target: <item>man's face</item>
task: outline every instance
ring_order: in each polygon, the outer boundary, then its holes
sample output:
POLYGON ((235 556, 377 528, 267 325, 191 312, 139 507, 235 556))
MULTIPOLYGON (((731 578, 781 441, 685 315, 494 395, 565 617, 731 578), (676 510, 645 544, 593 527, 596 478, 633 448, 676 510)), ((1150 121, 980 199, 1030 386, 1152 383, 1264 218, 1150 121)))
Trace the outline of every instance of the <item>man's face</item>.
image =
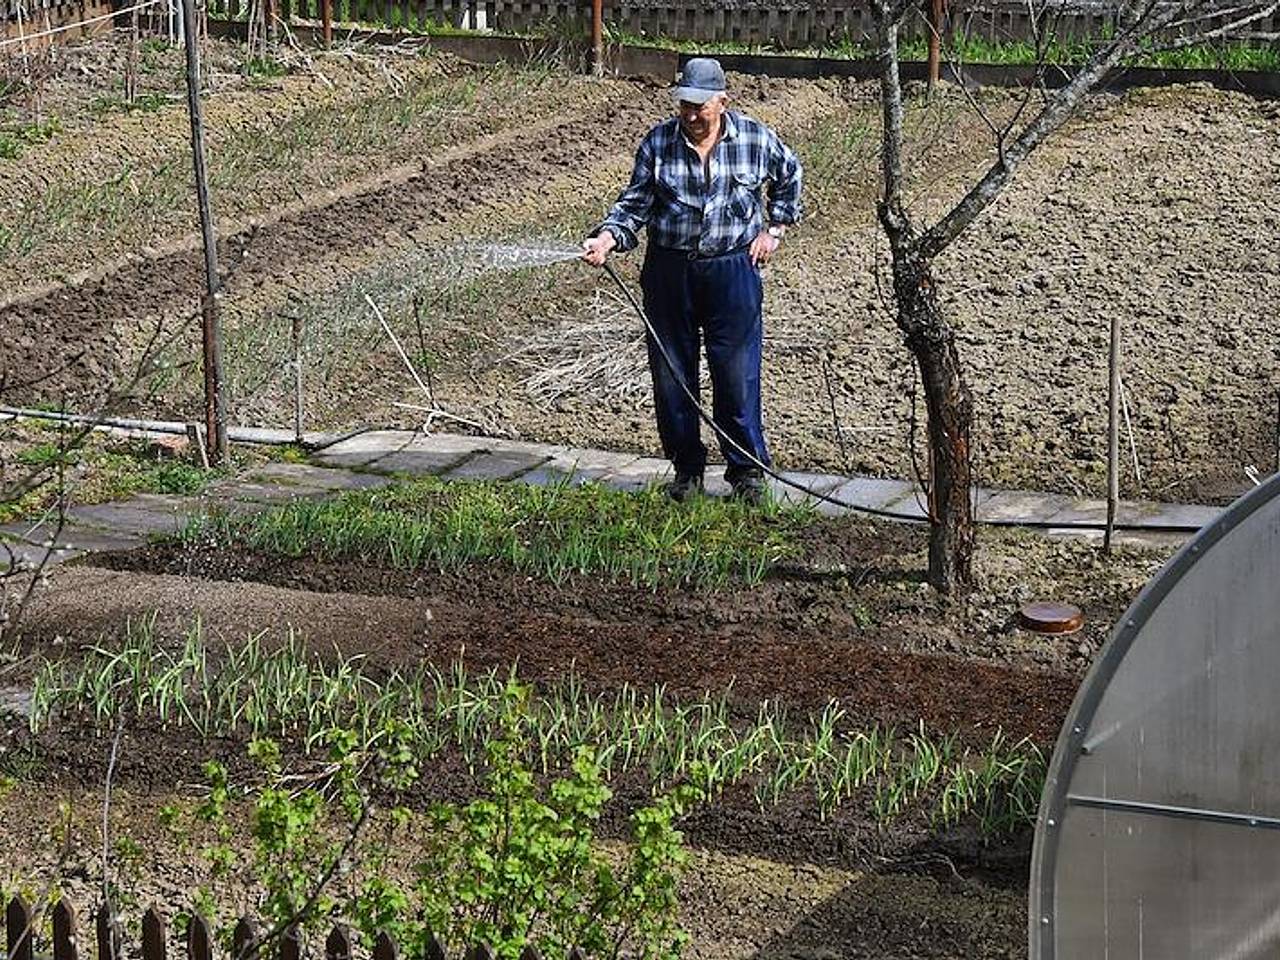
POLYGON ((718 129, 721 117, 725 109, 726 98, 722 95, 718 95, 701 104, 680 100, 678 107, 681 126, 687 137, 695 142, 699 142, 718 129))

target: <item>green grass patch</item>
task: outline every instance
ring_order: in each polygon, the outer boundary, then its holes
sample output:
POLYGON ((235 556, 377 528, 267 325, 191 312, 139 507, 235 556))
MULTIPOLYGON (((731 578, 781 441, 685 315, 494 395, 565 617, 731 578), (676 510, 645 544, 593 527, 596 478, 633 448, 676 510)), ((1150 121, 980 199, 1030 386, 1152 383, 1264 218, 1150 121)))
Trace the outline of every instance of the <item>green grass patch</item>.
POLYGON ((162 93, 148 92, 136 95, 131 103, 126 100, 124 96, 117 94, 105 94, 97 97, 89 103, 88 110, 94 116, 100 118, 116 114, 137 112, 144 113, 158 112, 176 101, 162 93))
POLYGON ((794 533, 812 520, 811 512, 788 508, 752 509, 737 503, 701 497, 686 505, 674 505, 658 490, 627 494, 594 484, 575 486, 565 482, 548 486, 493 482, 449 482, 427 477, 375 491, 355 492, 328 503, 303 501, 248 518, 216 514, 195 520, 178 536, 189 543, 212 541, 296 557, 305 555, 330 560, 361 560, 406 569, 432 568, 455 572, 475 563, 499 562, 558 583, 576 574, 589 574, 638 585, 683 584, 715 588, 733 581, 758 583, 776 563, 797 554, 794 533))
POLYGON ((62 490, 71 503, 92 504, 125 499, 139 493, 190 495, 197 493, 220 474, 206 471, 184 460, 157 456, 141 444, 116 444, 105 446, 91 440, 79 446, 68 447, 64 438, 40 440, 17 450, 12 457, 13 464, 0 479, 13 483, 33 474, 37 476, 38 486, 22 496, 0 501, 0 523, 38 516, 55 505, 62 490))
POLYGON ((0 159, 17 159, 28 147, 46 142, 62 131, 61 121, 54 117, 40 122, 0 128, 0 159))
MULTIPOLYGON (((608 779, 641 771, 657 791, 681 783, 695 783, 710 802, 736 784, 750 789, 762 811, 795 796, 808 796, 824 817, 848 802, 862 803, 883 826, 912 813, 942 827, 972 821, 988 836, 1026 828, 1033 823, 1046 771, 1046 754, 1030 740, 1014 741, 999 733, 982 745, 963 745, 957 737, 919 728, 903 732, 881 726, 858 727, 835 701, 816 714, 796 717, 774 702, 762 703, 753 719, 737 717, 724 696, 678 701, 660 688, 593 694, 574 676, 536 692, 527 703, 531 754, 522 759, 545 774, 560 767, 582 746, 591 744, 608 779)), ((472 770, 484 762, 486 746, 500 730, 509 678, 495 671, 469 675, 459 663, 446 672, 430 664, 408 671, 367 669, 362 658, 322 658, 295 639, 274 649, 256 638, 218 652, 211 649, 197 623, 179 646, 160 642, 150 621, 132 624, 118 649, 94 647, 83 661, 47 660, 35 669, 30 726, 36 732, 74 717, 105 730, 140 720, 209 737, 278 737, 298 743, 308 752, 326 750, 332 730, 350 731, 361 743, 373 742, 392 726, 401 730, 419 768, 447 751, 459 751, 472 770)))

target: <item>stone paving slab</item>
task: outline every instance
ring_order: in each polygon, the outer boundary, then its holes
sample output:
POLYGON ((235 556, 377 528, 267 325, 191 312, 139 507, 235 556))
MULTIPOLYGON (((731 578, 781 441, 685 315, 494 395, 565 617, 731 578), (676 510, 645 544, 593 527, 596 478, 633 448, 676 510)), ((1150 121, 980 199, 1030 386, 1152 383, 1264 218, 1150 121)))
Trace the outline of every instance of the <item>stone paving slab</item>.
POLYGON ((278 505, 301 499, 311 499, 322 498, 329 495, 330 491, 320 487, 308 487, 250 480, 242 481, 224 481, 207 487, 201 494, 202 498, 208 501, 246 501, 270 505, 278 505))
MULTIPOLYGON (((131 549, 145 543, 144 537, 101 531, 86 527, 68 524, 61 532, 59 547, 78 551, 110 551, 131 549)), ((55 524, 44 522, 33 527, 29 524, 12 523, 0 526, 0 538, 10 542, 21 542, 37 546, 46 546, 56 534, 55 524)))
POLYGON ((46 569, 83 555, 85 550, 58 547, 45 559, 49 547, 18 540, 5 540, 0 546, 0 573, 8 573, 15 565, 21 568, 33 569, 43 563, 46 569))
MULTIPOLYGON (((915 488, 909 481, 863 477, 859 477, 847 480, 830 492, 837 499, 860 506, 875 509, 882 509, 888 504, 898 500, 915 488)), ((817 507, 819 513, 829 516, 840 515, 849 511, 845 508, 840 507, 827 501, 820 501, 817 507)))
POLYGON ((674 472, 669 461, 647 457, 640 457, 629 464, 607 472, 599 478, 601 482, 615 489, 627 491, 639 491, 651 486, 663 484, 674 478, 674 472))
POLYGON ((1223 514, 1223 508, 1210 506, 1175 504, 1160 504, 1148 502, 1122 502, 1118 505, 1117 516, 1117 523, 1140 524, 1156 528, 1182 528, 1188 526, 1203 527, 1216 521, 1223 514))
POLYGON ((548 465, 544 465, 520 476, 520 482, 530 485, 537 486, 552 487, 564 483, 571 483, 575 481, 574 475, 568 471, 557 469, 548 465))
POLYGON ((140 494, 128 501, 73 508, 68 513, 73 524, 101 528, 130 535, 142 536, 175 533, 189 517, 203 512, 205 506, 200 499, 146 494, 140 494))
POLYGON ((335 492, 380 488, 391 483, 391 478, 380 474, 361 472, 334 467, 323 467, 301 463, 271 463, 255 470, 247 478, 254 481, 289 485, 304 489, 335 492))
POLYGON ((315 454, 315 459, 323 464, 342 466, 366 466, 374 461, 407 447, 416 436, 412 431, 386 430, 363 433, 338 442, 327 447, 315 454))
MULTIPOLYGON (((800 472, 782 471, 784 477, 820 494, 832 494, 839 488, 846 484, 847 478, 835 475, 800 472)), ((808 504, 817 507, 823 506, 836 507, 827 501, 800 491, 769 476, 767 482, 773 497, 778 503, 792 505, 808 504)))
POLYGON ((980 502, 976 513, 979 521, 1005 522, 1023 520, 1045 521, 1063 511, 1069 499, 1061 495, 1031 491, 1017 491, 997 490, 980 502))
POLYGON ((611 473, 615 473, 629 467, 640 459, 639 455, 628 453, 617 453, 579 448, 565 448, 550 459, 545 466, 550 469, 570 473, 578 483, 588 480, 598 480, 611 473))
POLYGON ((928 515, 923 491, 919 491, 914 485, 909 485, 909 489, 902 496, 883 505, 881 509, 896 514, 902 515, 902 519, 926 520, 928 515))
POLYGON ((545 454, 522 452, 514 450, 506 452, 486 452, 467 458, 464 462, 441 475, 447 480, 512 480, 549 462, 551 458, 545 454))
POLYGON ((1058 510, 1047 517, 1042 516, 1034 518, 1053 525, 1068 526, 1080 524, 1089 525, 1106 523, 1106 505, 1104 501, 1080 498, 1060 498, 1058 510))

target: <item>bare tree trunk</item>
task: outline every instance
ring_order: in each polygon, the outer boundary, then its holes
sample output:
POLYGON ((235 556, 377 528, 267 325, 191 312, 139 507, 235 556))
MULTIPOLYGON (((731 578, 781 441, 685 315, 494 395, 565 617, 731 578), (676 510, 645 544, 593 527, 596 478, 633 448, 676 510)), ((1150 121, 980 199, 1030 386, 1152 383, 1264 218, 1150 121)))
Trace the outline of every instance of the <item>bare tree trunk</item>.
POLYGON ((963 373, 953 330, 942 315, 929 263, 914 246, 894 247, 894 285, 898 309, 896 321, 920 369, 928 417, 929 468, 928 501, 930 526, 929 583, 936 589, 946 594, 972 585, 975 538, 972 506, 971 442, 974 400, 963 373))

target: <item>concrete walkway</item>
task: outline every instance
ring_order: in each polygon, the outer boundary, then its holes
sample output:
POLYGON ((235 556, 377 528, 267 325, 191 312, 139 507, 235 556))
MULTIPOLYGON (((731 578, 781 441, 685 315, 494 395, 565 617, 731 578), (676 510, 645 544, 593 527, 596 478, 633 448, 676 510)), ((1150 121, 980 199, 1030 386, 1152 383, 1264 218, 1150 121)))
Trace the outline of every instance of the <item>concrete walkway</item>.
MULTIPOLYGON (((311 464, 272 463, 248 471, 241 477, 216 482, 196 497, 140 494, 127 501, 71 508, 51 564, 91 552, 125 549, 141 545, 151 536, 175 532, 189 518, 214 508, 252 513, 295 499, 329 498, 342 492, 386 485, 394 474, 439 476, 445 479, 483 479, 541 484, 594 481, 622 490, 636 490, 671 477, 667 461, 625 453, 479 437, 386 430, 363 433, 332 444, 315 454, 311 464)), ((979 488, 975 497, 979 521, 1031 526, 1051 535, 1099 536, 1106 514, 1105 502, 1049 493, 979 488)), ((909 481, 787 471, 786 476, 805 487, 860 508, 894 513, 905 519, 924 517, 917 488, 909 481)), ((1124 534, 1127 541, 1165 542, 1181 539, 1220 515, 1217 507, 1127 501, 1120 506, 1118 523, 1144 528, 1124 534)), ((0 526, 0 571, 8 565, 10 550, 17 564, 39 564, 57 530, 48 523, 15 522, 0 526)), ((776 497, 789 503, 812 502, 820 513, 833 516, 850 511, 772 481, 776 497)), ((730 492, 720 467, 707 471, 707 493, 717 497, 730 492)))

